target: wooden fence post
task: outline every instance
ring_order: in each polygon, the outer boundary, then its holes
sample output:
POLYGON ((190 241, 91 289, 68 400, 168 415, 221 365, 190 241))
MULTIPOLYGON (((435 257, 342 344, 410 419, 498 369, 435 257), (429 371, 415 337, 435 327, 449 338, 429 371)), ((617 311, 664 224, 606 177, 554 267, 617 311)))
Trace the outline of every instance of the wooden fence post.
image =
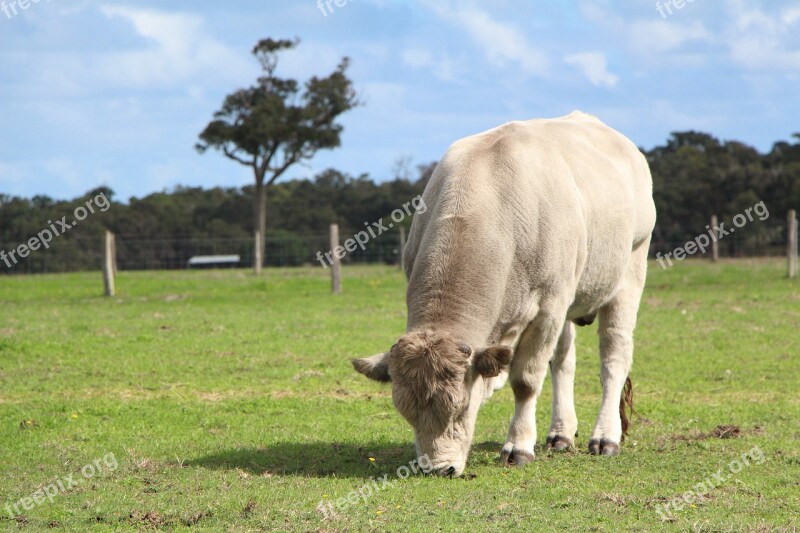
POLYGON ((341 248, 339 244, 339 233, 338 224, 330 224, 330 246, 332 262, 331 267, 331 283, 332 291, 335 295, 341 293, 341 281, 340 260, 338 252, 341 252, 341 248))
POLYGON ((114 296, 115 292, 115 265, 116 261, 115 256, 115 237, 113 233, 107 230, 106 229, 104 237, 103 277, 104 283, 104 292, 105 296, 114 296))
POLYGON ((713 234, 712 241, 712 261, 716 263, 719 259, 719 248, 718 244, 719 234, 717 230, 718 220, 717 215, 712 215, 711 220, 711 226, 713 234))
POLYGON ((404 253, 406 242, 405 233, 405 229, 402 225, 399 228, 399 235, 400 241, 399 246, 400 262, 401 270, 405 271, 404 257, 404 253))
POLYGON ((792 209, 788 211, 787 224, 787 273, 789 278, 794 278, 797 276, 798 264, 798 222, 796 216, 796 210, 792 209))

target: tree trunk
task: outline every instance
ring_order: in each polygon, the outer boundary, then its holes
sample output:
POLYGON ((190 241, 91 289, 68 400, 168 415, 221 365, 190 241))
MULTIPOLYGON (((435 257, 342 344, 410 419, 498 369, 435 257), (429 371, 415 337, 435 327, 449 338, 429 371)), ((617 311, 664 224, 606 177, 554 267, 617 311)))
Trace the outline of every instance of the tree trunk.
POLYGON ((256 176, 255 203, 255 232, 256 236, 255 240, 254 259, 254 274, 259 275, 265 262, 265 244, 266 210, 266 188, 264 184, 263 176, 256 176))

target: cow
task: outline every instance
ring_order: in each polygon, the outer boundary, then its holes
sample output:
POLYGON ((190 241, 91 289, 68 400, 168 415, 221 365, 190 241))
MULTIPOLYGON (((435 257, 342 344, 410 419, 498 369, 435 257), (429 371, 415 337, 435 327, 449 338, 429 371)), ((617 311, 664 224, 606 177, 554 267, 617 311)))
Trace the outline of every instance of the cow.
POLYGON ((422 195, 427 211, 413 219, 404 255, 407 284, 407 331, 388 352, 351 360, 355 369, 374 381, 391 382, 393 404, 414 429, 416 453, 428 456, 436 474, 460 477, 464 470, 480 405, 509 380, 516 405, 500 458, 507 465, 524 465, 533 460, 537 439, 535 411, 548 366, 552 375, 553 411, 545 446, 554 450, 573 449, 578 424, 572 397, 576 364, 575 323, 586 325, 598 318, 600 377, 603 391, 599 414, 588 444, 590 454, 611 456, 619 454, 624 429, 619 401, 629 380, 633 350, 633 333, 646 275, 648 250, 656 215, 652 194, 652 180, 646 160, 633 142, 591 115, 576 111, 564 117, 511 122, 452 143, 435 169, 422 195))

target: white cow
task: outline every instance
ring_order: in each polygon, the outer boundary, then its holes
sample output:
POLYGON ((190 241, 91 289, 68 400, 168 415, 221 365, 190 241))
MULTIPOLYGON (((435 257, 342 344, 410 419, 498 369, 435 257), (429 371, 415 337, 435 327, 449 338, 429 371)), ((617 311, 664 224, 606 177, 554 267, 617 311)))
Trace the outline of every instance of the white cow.
POLYGON ((534 458, 536 435, 535 408, 549 364, 553 380, 553 416, 546 443, 555 450, 571 447, 578 426, 572 397, 575 367, 574 324, 590 324, 598 315, 603 396, 598 417, 588 445, 591 454, 618 455, 623 429, 618 405, 631 367, 635 322, 646 275, 648 247, 656 216, 652 195, 652 182, 647 162, 632 142, 594 117, 576 112, 561 118, 512 122, 454 143, 442 158, 422 196, 428 211, 414 218, 405 254, 408 316, 406 332, 389 352, 353 361, 355 369, 373 379, 392 382, 394 405, 414 428, 418 455, 428 455, 438 473, 460 476, 464 469, 480 404, 509 377, 517 405, 501 455, 506 464, 524 465, 534 458))

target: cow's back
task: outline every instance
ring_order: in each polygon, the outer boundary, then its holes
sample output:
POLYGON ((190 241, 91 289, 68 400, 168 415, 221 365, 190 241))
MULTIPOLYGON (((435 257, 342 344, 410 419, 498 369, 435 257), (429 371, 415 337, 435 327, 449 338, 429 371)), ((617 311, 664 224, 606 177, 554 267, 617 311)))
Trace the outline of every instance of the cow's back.
POLYGON ((569 318, 589 313, 613 295, 632 249, 649 236, 655 220, 650 173, 645 160, 633 143, 595 118, 577 112, 561 118, 510 123, 454 143, 442 159, 422 196, 428 208, 425 214, 414 218, 406 252, 409 316, 409 328, 444 321, 451 330, 465 324, 463 333, 475 339, 490 336, 498 324, 526 320, 540 298, 569 286, 575 294, 569 318), (484 322, 493 329, 477 331, 484 322))

